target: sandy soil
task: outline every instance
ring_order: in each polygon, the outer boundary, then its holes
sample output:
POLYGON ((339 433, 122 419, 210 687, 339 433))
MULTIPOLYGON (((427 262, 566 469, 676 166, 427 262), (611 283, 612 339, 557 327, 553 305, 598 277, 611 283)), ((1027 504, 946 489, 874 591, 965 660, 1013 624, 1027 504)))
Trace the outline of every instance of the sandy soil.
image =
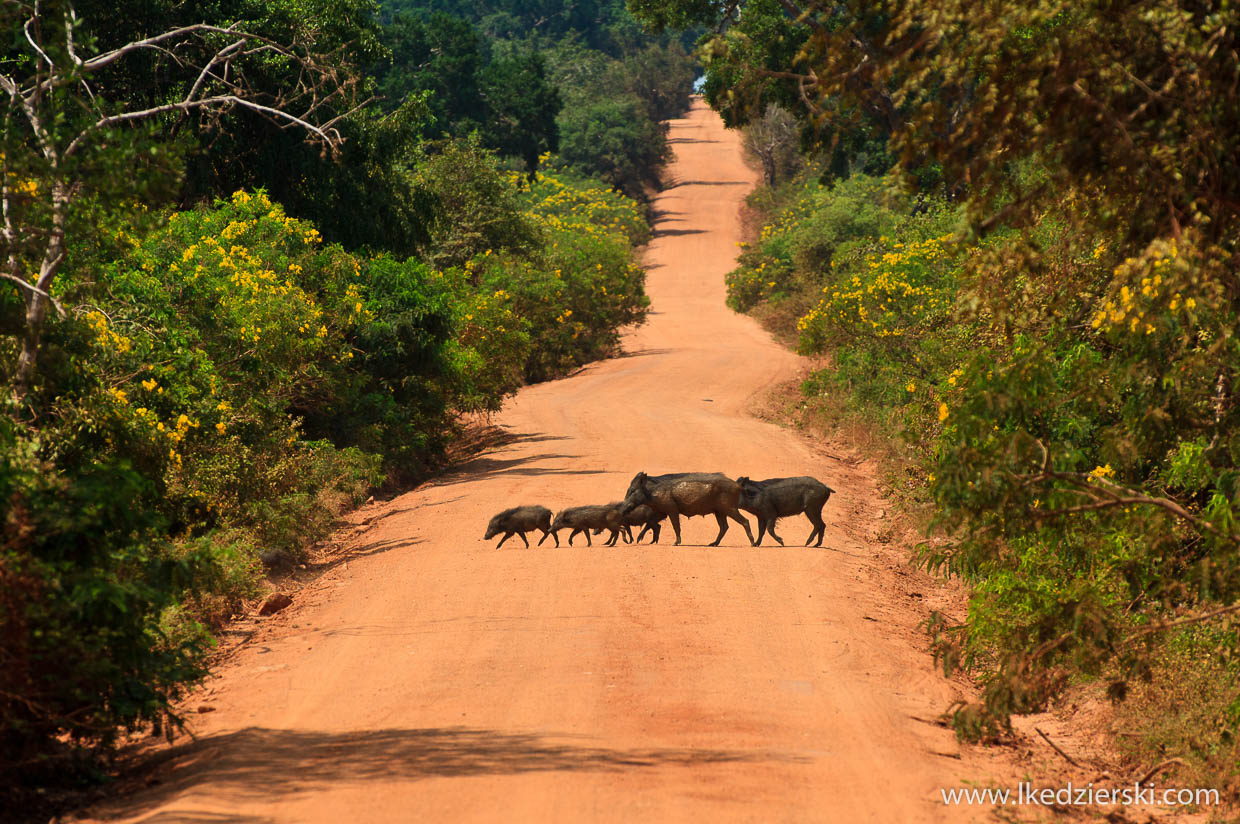
POLYGON ((725 308, 723 275, 733 265, 739 233, 738 208, 756 177, 742 160, 737 139, 700 102, 685 119, 673 121, 674 181, 658 199, 659 221, 647 258, 654 313, 624 342, 627 355, 522 391, 497 418, 510 440, 431 484, 363 512, 370 524, 353 537, 348 562, 336 565, 231 656, 192 704, 198 741, 165 752, 145 789, 92 810, 101 819, 155 822, 608 821, 912 822, 980 820, 984 815, 942 805, 938 788, 985 783, 1009 769, 995 753, 963 750, 949 731, 924 721, 945 708, 963 687, 936 674, 915 626, 942 591, 902 564, 901 549, 880 542, 882 504, 867 463, 810 441, 749 413, 771 389, 797 376, 799 361, 748 319, 725 308), (751 547, 735 523, 718 549, 704 546, 718 531, 712 517, 685 520, 685 546, 674 548, 668 527, 659 546, 530 548, 513 538, 499 551, 481 538, 490 515, 508 506, 535 502, 552 508, 617 500, 637 471, 718 471, 756 477, 814 474, 838 490, 823 512, 829 525, 823 549, 800 548, 810 525, 799 517, 781 525, 788 547, 751 547))

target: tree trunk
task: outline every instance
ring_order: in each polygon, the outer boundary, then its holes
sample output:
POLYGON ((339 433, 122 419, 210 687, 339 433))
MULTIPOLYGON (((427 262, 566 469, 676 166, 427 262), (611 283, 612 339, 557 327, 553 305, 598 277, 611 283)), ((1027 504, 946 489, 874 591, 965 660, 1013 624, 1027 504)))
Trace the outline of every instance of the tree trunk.
POLYGON ((25 398, 33 381, 41 339, 42 329, 50 302, 49 294, 51 285, 65 257, 65 227, 68 204, 68 190, 63 182, 57 181, 52 188, 53 213, 52 218, 52 229, 40 267, 40 273, 35 285, 40 291, 27 291, 25 328, 22 337, 22 347, 13 378, 14 392, 19 401, 25 398))
POLYGON ((774 151, 762 151, 761 158, 766 180, 767 186, 773 189, 776 185, 777 179, 777 171, 774 151))

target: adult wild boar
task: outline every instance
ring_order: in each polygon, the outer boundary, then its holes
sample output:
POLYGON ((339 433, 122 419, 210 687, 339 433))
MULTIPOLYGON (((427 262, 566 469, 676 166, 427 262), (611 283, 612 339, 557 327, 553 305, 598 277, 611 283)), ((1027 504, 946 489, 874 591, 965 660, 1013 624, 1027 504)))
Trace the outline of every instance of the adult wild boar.
MULTIPOLYGON (((544 534, 540 545, 550 531, 551 513, 547 508, 539 506, 521 506, 508 509, 494 516, 489 523, 484 539, 488 540, 501 532, 506 533, 496 548, 500 548, 514 534, 519 535, 528 549, 529 543, 525 536, 526 532, 539 528, 544 534)), ((556 536, 556 546, 560 544, 556 536)))
POLYGON ((738 511, 741 489, 735 481, 720 473, 681 473, 650 477, 644 472, 639 472, 632 481, 622 507, 622 513, 627 514, 643 504, 670 518, 676 537, 675 545, 681 545, 680 516, 715 515, 720 531, 712 546, 718 546, 728 528, 727 518, 732 518, 742 525, 752 545, 754 541, 748 522, 738 511))
POLYGON ((764 532, 769 531, 772 537, 782 546, 784 542, 775 532, 774 527, 778 518, 804 513, 813 525, 806 546, 817 536, 816 546, 820 547, 825 533, 825 524, 821 515, 823 507, 834 490, 812 477, 803 476, 754 481, 746 477, 739 478, 737 482, 742 491, 739 507, 757 516, 759 530, 756 545, 761 543, 764 532))
MULTIPOLYGON (((558 546, 558 530, 567 528, 572 530, 569 535, 568 544, 572 545, 573 539, 578 533, 585 532, 588 546, 593 544, 590 535, 591 530, 610 530, 611 534, 608 545, 614 545, 617 535, 624 532, 625 526, 620 513, 619 502, 607 505, 590 505, 567 508, 558 513, 550 528, 551 534, 556 536, 558 546)), ((545 534, 539 545, 546 539, 545 534)), ((626 534, 625 541, 630 541, 626 534)))

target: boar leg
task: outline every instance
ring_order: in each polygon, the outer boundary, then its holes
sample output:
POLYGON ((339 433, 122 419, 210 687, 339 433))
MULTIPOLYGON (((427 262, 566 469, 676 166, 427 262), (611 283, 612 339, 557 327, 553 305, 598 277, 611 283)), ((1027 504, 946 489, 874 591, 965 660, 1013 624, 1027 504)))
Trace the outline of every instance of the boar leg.
POLYGON ((757 546, 758 544, 751 531, 749 523, 745 517, 741 515, 739 511, 735 508, 726 514, 734 520, 738 521, 744 529, 746 534, 749 539, 752 546, 757 546))
POLYGON ((718 547, 728 528, 726 517, 723 513, 717 512, 715 514, 720 531, 716 539, 709 545, 711 546, 718 547))
POLYGON ((681 545, 681 531, 680 527, 679 512, 673 511, 669 516, 672 523, 676 539, 674 544, 678 546, 681 545))
POLYGON ((775 532, 775 526, 777 519, 772 517, 767 523, 767 530, 772 537, 778 542, 780 546, 784 546, 784 542, 775 532))
POLYGON ((806 514, 810 520, 814 527, 809 537, 806 542, 807 547, 816 534, 817 536, 817 542, 815 546, 820 547, 825 533, 825 523, 822 518, 820 512, 807 511, 806 514))
POLYGON ((511 532, 507 532, 495 548, 499 549, 510 537, 517 533, 511 532))

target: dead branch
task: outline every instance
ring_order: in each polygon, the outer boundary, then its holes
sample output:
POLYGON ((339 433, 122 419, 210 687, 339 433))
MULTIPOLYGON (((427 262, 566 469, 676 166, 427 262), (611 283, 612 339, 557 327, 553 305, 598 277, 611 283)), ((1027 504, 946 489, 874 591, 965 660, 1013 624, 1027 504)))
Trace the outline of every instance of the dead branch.
POLYGON ((1167 767, 1174 765, 1186 766, 1186 762, 1179 758, 1170 758, 1155 765, 1145 772, 1138 778, 1136 783, 1140 785, 1144 784, 1157 774, 1167 767))
POLYGON ((1052 741, 1046 733, 1038 727, 1034 727, 1035 731, 1051 746, 1053 750, 1071 764, 1079 768, 1083 766, 1052 741))
POLYGON ((1162 632, 1178 627, 1200 623, 1225 615, 1240 612, 1240 603, 1226 606, 1208 612, 1171 621, 1152 624, 1132 633, 1127 640, 1131 642, 1141 637, 1162 632))
POLYGON ((48 300, 57 312, 59 316, 63 318, 67 315, 60 303, 49 293, 35 285, 28 282, 18 276, 3 272, 0 272, 0 279, 12 282, 31 292, 48 300))
POLYGON ((1022 485, 1029 485, 1051 481, 1059 481, 1074 486, 1073 492, 1089 499, 1090 503, 1054 510, 1037 510, 1031 513, 1032 517, 1043 520, 1061 516, 1125 506, 1150 506, 1164 510, 1192 524, 1198 529, 1240 544, 1240 535, 1223 531, 1207 520, 1191 513, 1172 498, 1152 496, 1091 474, 1047 471, 1048 456, 1043 446, 1043 470, 1035 474, 1009 476, 1022 485))

